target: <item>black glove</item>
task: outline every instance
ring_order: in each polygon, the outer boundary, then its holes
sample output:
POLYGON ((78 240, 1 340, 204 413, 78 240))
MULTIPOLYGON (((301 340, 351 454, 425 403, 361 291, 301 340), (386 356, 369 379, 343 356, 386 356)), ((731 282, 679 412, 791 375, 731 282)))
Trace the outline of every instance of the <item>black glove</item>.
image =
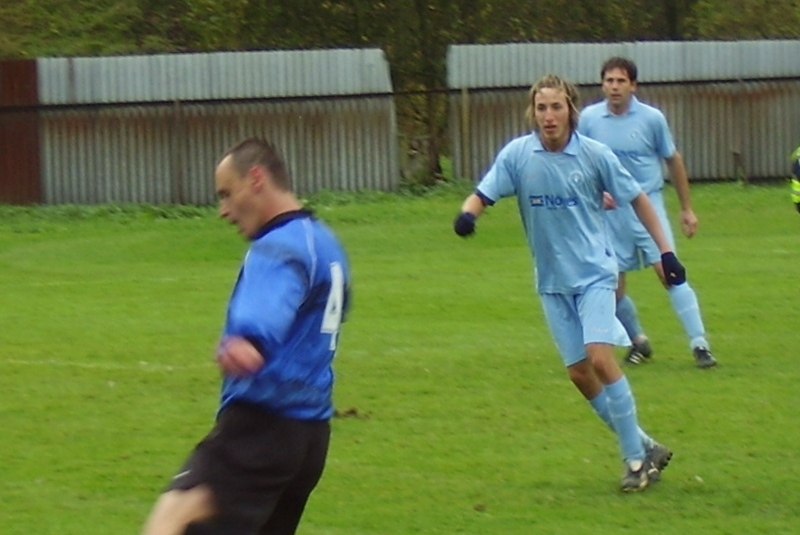
POLYGON ((668 252, 661 255, 661 260, 664 273, 668 285, 675 286, 682 284, 686 282, 686 271, 684 267, 677 258, 673 252, 668 252))
POLYGON ((454 221, 454 230, 456 234, 462 237, 467 237, 475 232, 475 226, 476 216, 469 212, 461 212, 454 221))

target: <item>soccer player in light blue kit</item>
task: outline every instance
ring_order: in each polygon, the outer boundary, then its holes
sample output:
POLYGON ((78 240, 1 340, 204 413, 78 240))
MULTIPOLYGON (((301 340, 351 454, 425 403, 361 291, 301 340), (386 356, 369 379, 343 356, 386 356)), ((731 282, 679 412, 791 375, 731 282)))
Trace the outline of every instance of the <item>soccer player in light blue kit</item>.
MULTIPOLYGON (((661 111, 639 101, 634 95, 637 79, 637 66, 628 58, 614 57, 606 61, 601 68, 602 88, 606 97, 604 101, 588 106, 581 112, 578 129, 580 133, 608 145, 641 186, 656 210, 670 246, 674 251, 674 240, 664 204, 662 191, 664 183, 662 161, 666 161, 681 207, 680 217, 682 232, 688 237, 694 236, 698 222, 691 205, 688 179, 681 155, 676 149, 667 121, 661 111)), ((710 350, 696 294, 688 282, 681 284, 670 284, 665 277, 657 246, 637 218, 630 206, 623 205, 608 211, 607 217, 614 234, 614 247, 620 267, 619 284, 617 292, 617 316, 633 342, 624 362, 636 365, 647 361, 653 355, 650 343, 640 324, 634 302, 626 293, 625 272, 651 265, 667 290, 671 304, 685 331, 697 366, 701 368, 710 368, 717 364, 710 350)), ((612 194, 609 202, 612 209, 614 200, 612 194)))
POLYGON ((603 192, 611 192, 619 203, 631 203, 661 251, 665 269, 676 283, 684 281, 683 268, 673 253, 647 197, 609 148, 576 132, 578 117, 578 92, 572 84, 555 75, 546 75, 532 85, 527 115, 534 132, 513 140, 503 148, 475 191, 466 198, 454 223, 454 232, 463 237, 474 234, 477 219, 488 206, 505 197, 515 197, 535 266, 536 286, 549 328, 571 380, 597 414, 617 436, 625 466, 620 488, 624 491, 639 491, 658 478, 673 454, 668 449, 657 443, 639 427, 632 390, 614 357, 614 345, 618 339, 618 325, 615 315, 615 293, 618 269, 604 217, 603 192))
POLYGON ((323 472, 329 442, 333 379, 332 363, 349 294, 350 276, 346 256, 334 233, 307 210, 291 191, 288 170, 274 146, 265 140, 250 137, 225 152, 214 173, 220 216, 237 226, 250 245, 236 279, 215 361, 223 375, 218 417, 212 431, 200 442, 159 498, 145 526, 143 535, 220 535, 234 533, 288 535, 295 533, 307 500, 323 472))

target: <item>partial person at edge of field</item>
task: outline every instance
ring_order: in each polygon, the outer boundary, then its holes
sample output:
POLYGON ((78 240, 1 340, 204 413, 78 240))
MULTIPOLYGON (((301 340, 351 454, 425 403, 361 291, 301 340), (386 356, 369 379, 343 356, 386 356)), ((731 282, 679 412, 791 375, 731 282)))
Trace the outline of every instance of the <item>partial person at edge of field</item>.
POLYGON ((793 152, 791 156, 792 166, 792 176, 790 179, 791 195, 791 199, 795 206, 799 214, 800 212, 800 145, 793 152))
POLYGON ((332 231, 303 207, 292 191, 284 161, 271 143, 250 137, 226 151, 218 163, 214 177, 220 216, 238 227, 240 233, 250 242, 230 297, 223 331, 215 357, 222 374, 221 399, 214 427, 189 456, 158 499, 144 527, 143 535, 221 535, 225 534, 288 535, 295 533, 308 499, 322 475, 329 445, 334 359, 340 327, 348 303, 350 275, 345 253, 332 231))
POLYGON ((578 95, 574 85, 555 75, 546 75, 533 84, 530 90, 527 117, 533 132, 513 140, 501 149, 490 169, 463 203, 454 223, 455 233, 465 238, 475 232, 477 218, 491 205, 503 198, 516 197, 521 220, 534 263, 535 282, 548 326, 571 381, 601 419, 616 435, 625 467, 619 488, 627 492, 639 491, 658 479, 672 456, 671 451, 648 436, 639 426, 632 390, 614 355, 614 345, 619 339, 618 323, 614 313, 618 268, 604 220, 603 194, 610 191, 619 203, 631 203, 661 249, 663 263, 674 285, 685 281, 683 268, 671 250, 654 210, 645 194, 608 147, 577 133, 578 95))
MULTIPOLYGON (((578 131, 609 146, 641 186, 655 208, 671 248, 675 250, 675 242, 667 215, 663 197, 664 175, 662 166, 665 161, 680 204, 680 223, 683 234, 690 238, 697 232, 698 220, 692 208, 688 178, 681 154, 676 148, 666 119, 661 111, 638 100, 634 94, 637 87, 638 70, 636 64, 628 58, 612 57, 601 66, 602 89, 606 100, 587 106, 580 114, 578 131)), ((607 219, 613 232, 615 250, 620 267, 619 284, 617 291, 617 315, 632 342, 624 362, 634 365, 650 361, 653 352, 650 342, 641 325, 635 304, 626 291, 626 272, 652 266, 656 275, 667 290, 671 305, 687 336, 695 364, 700 368, 711 368, 718 363, 711 352, 696 293, 690 284, 669 284, 665 276, 657 246, 628 205, 607 211, 607 219)))

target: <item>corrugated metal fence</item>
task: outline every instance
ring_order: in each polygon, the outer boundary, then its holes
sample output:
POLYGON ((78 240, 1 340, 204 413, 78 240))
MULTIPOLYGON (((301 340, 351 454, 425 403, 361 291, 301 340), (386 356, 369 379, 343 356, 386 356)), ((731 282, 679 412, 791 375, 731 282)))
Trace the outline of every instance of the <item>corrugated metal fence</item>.
POLYGON ((728 42, 561 44, 460 45, 450 47, 448 55, 448 83, 451 90, 449 123, 453 147, 452 154, 456 173, 467 178, 479 178, 490 165, 498 149, 510 139, 529 130, 524 118, 530 84, 538 77, 549 72, 563 75, 578 85, 584 103, 601 100, 599 68, 605 59, 617 55, 631 57, 639 67, 638 98, 663 110, 669 122, 691 179, 776 178, 788 176, 788 156, 800 139, 800 41, 753 41, 749 42, 728 42))
MULTIPOLYGON (((28 124, 35 124, 42 149, 23 151, 41 163, 41 172, 12 176, 7 173, 15 158, 0 156, 0 183, 12 183, 9 189, 19 192, 21 183, 40 182, 42 191, 0 197, 0 202, 91 203, 168 203, 213 204, 213 166, 223 150, 244 137, 259 135, 273 140, 285 156, 297 192, 306 194, 321 190, 395 189, 399 180, 396 116, 388 65, 381 50, 359 50, 253 52, 105 58, 46 58, 35 62, 39 97, 18 101, 0 100, 0 117, 6 122, 19 113, 26 114, 28 124)), ((0 132, 9 153, 23 152, 15 132, 0 125, 0 132)), ((2 63, 0 72, 7 72, 7 63, 2 63)))
MULTIPOLYGON (((53 58, 0 62, 0 203, 214 203, 212 168, 221 151, 245 136, 261 135, 280 145, 301 195, 321 190, 395 189, 401 178, 395 100, 387 60, 380 49, 283 51, 89 58, 53 58)), ((547 71, 561 74, 578 84, 585 102, 599 100, 599 67, 611 55, 631 56, 640 66, 639 98, 664 109, 692 179, 734 178, 739 175, 768 178, 787 176, 788 154, 800 140, 800 41, 753 41, 745 42, 460 45, 450 47, 447 59, 452 155, 457 176, 479 178, 501 145, 528 129, 523 118, 530 82, 547 71)))
POLYGON ((177 102, 172 105, 119 107, 43 112, 41 125, 44 197, 46 204, 119 202, 203 204, 214 203, 213 168, 222 151, 239 139, 254 135, 274 140, 283 153, 293 178, 295 188, 301 195, 325 189, 331 190, 394 189, 397 181, 396 144, 393 114, 388 111, 386 97, 347 99, 198 104, 177 102))

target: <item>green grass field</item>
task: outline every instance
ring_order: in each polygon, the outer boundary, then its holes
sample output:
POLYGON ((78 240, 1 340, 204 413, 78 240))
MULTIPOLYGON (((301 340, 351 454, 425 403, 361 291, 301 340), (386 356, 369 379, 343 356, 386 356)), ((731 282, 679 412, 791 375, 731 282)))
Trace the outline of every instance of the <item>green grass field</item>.
MULTIPOLYGON (((373 194, 351 197, 319 196, 312 200, 319 216, 328 221, 348 248, 354 275, 354 306, 341 338, 335 399, 342 416, 335 419, 327 470, 311 500, 299 532, 304 535, 513 534, 785 534, 800 530, 800 382, 798 309, 800 264, 800 218, 791 205, 787 187, 694 186, 694 204, 702 223, 695 239, 678 238, 678 253, 699 296, 711 343, 721 365, 709 372, 695 369, 682 330, 652 272, 633 273, 628 283, 655 349, 654 362, 627 371, 637 397, 641 424, 676 453, 661 482, 639 495, 623 495, 616 490, 621 468, 615 442, 568 381, 546 329, 531 282, 531 263, 512 200, 493 207, 480 222, 477 237, 462 241, 451 232, 451 222, 467 189, 445 188, 423 197, 373 194)), ((68 207, 0 208, 0 531, 4 535, 135 534, 160 490, 196 441, 209 429, 217 403, 218 377, 211 356, 245 243, 208 208, 68 207)))

